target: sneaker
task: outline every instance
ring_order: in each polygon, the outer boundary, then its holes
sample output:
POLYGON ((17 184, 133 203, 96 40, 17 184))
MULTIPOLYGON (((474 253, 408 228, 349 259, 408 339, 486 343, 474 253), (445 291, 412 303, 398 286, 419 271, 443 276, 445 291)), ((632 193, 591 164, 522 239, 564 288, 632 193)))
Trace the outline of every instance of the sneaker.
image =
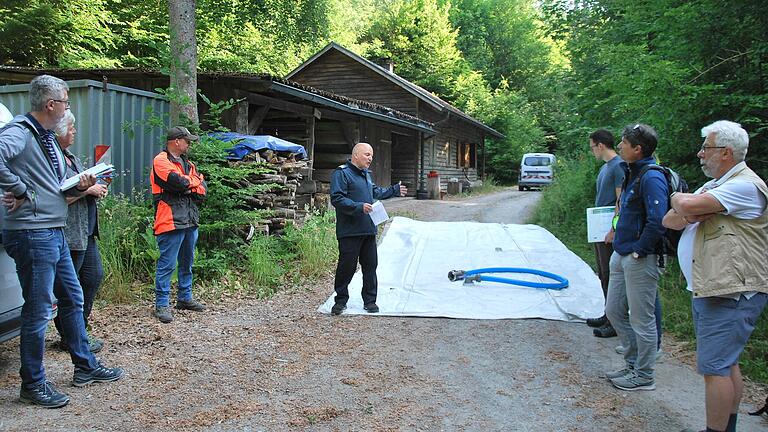
POLYGON ((205 306, 194 299, 188 300, 177 300, 175 308, 181 310, 192 310, 190 311, 200 312, 205 310, 205 306))
POLYGON ((610 371, 605 373, 605 377, 609 380, 610 380, 623 377, 629 374, 632 374, 634 371, 632 367, 627 366, 625 368, 613 371, 610 371))
POLYGON ((613 326, 609 322, 601 327, 593 329, 594 336, 602 338, 608 338, 618 336, 613 326))
POLYGON ((331 310, 331 314, 335 316, 339 315, 346 309, 346 305, 344 304, 339 303, 335 303, 331 310))
POLYGON ((105 343, 101 340, 90 335, 88 335, 88 341, 89 351, 92 353, 96 353, 100 352, 103 348, 105 343))
POLYGON ((604 314, 602 317, 596 318, 590 318, 586 320, 586 324, 590 327, 592 327, 596 328, 604 326, 608 321, 607 317, 604 314))
POLYGON ((633 372, 633 373, 617 378, 612 379, 611 382, 613 386, 619 389, 628 391, 645 390, 649 391, 651 390, 655 390, 655 380, 652 378, 640 377, 637 373, 633 372))
POLYGON ((173 321, 173 317, 171 309, 169 306, 156 306, 154 314, 160 322, 165 323, 169 323, 173 321))
POLYGON ((88 371, 78 368, 75 369, 73 380, 73 385, 77 387, 82 387, 95 382, 110 382, 119 380, 123 375, 125 371, 121 368, 108 368, 98 362, 98 368, 88 371))
POLYGON ((369 313, 378 313, 379 311, 379 307, 374 303, 371 303, 364 305, 364 310, 369 313))
POLYGON ((47 380, 31 388, 26 388, 22 385, 19 398, 21 402, 32 404, 47 408, 58 408, 67 405, 70 400, 69 396, 57 390, 51 382, 47 380))

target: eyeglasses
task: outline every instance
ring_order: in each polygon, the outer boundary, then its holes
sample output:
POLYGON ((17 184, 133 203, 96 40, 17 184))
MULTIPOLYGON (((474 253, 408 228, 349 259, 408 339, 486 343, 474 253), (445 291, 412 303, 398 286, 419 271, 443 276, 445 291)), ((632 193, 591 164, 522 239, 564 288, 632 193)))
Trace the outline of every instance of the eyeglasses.
POLYGON ((726 148, 726 146, 706 146, 705 143, 701 145, 700 150, 702 152, 706 152, 707 149, 726 148))
POLYGON ((50 99, 55 102, 64 103, 66 107, 66 108, 70 108, 71 105, 69 100, 64 100, 50 99))

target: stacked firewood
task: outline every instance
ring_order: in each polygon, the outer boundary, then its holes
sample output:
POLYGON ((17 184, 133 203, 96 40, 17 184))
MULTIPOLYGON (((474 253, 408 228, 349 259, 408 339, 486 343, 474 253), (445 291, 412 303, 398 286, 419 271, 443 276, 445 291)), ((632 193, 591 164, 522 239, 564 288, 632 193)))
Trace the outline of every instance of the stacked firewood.
POLYGON ((248 208, 270 210, 270 215, 255 223, 253 232, 280 235, 287 224, 302 220, 315 206, 316 183, 310 179, 311 168, 308 160, 296 160, 296 153, 278 152, 266 149, 248 154, 242 161, 230 162, 236 164, 259 162, 265 162, 275 170, 271 173, 264 173, 251 176, 241 186, 265 184, 274 184, 282 186, 245 198, 245 204, 248 208))

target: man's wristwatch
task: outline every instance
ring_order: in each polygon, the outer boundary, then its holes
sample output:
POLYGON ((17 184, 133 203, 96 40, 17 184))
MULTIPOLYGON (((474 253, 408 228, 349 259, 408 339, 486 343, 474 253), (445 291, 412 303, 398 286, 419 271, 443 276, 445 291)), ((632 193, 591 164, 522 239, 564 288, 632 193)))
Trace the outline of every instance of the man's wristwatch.
POLYGON ((635 259, 639 259, 640 257, 640 256, 637 252, 633 252, 632 255, 633 258, 635 259))

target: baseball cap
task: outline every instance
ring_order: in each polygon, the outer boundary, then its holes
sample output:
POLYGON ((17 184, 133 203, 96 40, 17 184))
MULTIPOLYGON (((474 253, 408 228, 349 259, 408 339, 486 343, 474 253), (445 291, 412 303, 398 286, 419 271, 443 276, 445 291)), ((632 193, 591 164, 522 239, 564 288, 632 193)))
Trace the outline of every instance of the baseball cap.
POLYGON ((176 139, 182 138, 186 139, 190 141, 195 141, 199 140, 199 136, 192 134, 187 128, 180 126, 176 126, 169 129, 167 133, 167 139, 168 141, 176 139))

